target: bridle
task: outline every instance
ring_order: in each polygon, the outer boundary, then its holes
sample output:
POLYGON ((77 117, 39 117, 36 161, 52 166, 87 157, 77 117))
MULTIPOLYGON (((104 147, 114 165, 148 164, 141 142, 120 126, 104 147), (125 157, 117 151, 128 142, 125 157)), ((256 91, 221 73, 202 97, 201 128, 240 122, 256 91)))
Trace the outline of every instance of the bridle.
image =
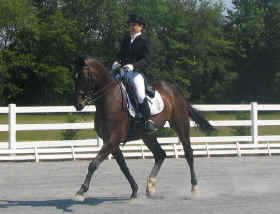
POLYGON ((87 87, 85 91, 81 90, 78 91, 77 94, 83 96, 84 100, 83 104, 96 104, 97 101, 106 95, 107 91, 112 87, 117 84, 118 84, 118 82, 113 80, 102 88, 96 91, 94 85, 95 87, 95 79, 93 75, 90 71, 91 65, 85 62, 86 63, 82 66, 86 67, 86 71, 88 72, 87 79, 87 86, 91 86, 89 87, 87 87))

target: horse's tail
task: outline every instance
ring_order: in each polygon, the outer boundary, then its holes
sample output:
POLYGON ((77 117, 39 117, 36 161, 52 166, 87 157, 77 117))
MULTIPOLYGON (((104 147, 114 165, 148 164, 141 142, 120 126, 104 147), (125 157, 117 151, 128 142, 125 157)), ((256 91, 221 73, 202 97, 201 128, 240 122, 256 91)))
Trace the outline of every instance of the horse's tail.
POLYGON ((198 126, 198 128, 204 132, 208 133, 212 131, 215 131, 215 128, 205 119, 201 113, 201 112, 196 109, 190 104, 188 106, 188 111, 190 116, 198 126))

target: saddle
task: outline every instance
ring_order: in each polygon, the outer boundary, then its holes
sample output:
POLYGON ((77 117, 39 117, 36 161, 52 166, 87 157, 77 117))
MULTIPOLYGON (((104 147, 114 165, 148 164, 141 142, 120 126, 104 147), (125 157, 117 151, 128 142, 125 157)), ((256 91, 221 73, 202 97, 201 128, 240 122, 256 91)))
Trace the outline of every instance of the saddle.
POLYGON ((155 90, 153 86, 152 88, 152 86, 145 76, 143 75, 144 76, 145 90, 146 93, 149 97, 154 98, 155 96, 155 90))
MULTIPOLYGON (((119 79, 122 91, 122 95, 125 99, 127 104, 127 109, 131 116, 137 120, 141 120, 142 116, 140 112, 141 112, 139 108, 140 108, 137 97, 136 97, 132 87, 127 81, 119 79)), ((145 77, 145 88, 146 96, 148 100, 148 104, 150 109, 151 115, 155 115, 158 114, 163 111, 164 107, 164 104, 162 98, 159 93, 159 92, 154 89, 151 84, 149 84, 145 77)))
MULTIPOLYGON (((122 82, 124 85, 129 98, 131 103, 136 111, 137 112, 139 112, 139 105, 138 100, 136 96, 133 88, 125 78, 122 82)), ((149 82, 145 76, 146 75, 142 75, 144 78, 145 90, 146 96, 150 97, 151 99, 155 97, 155 90, 149 82)))

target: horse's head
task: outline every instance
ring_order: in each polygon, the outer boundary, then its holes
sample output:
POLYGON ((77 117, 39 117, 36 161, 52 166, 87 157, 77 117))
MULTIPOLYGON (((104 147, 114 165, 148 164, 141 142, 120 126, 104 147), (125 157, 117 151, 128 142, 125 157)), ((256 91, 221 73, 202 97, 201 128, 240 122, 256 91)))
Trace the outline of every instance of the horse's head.
POLYGON ((75 69, 75 81, 76 97, 75 106, 78 111, 80 111, 85 107, 87 99, 90 95, 95 89, 95 80, 96 78, 92 64, 92 59, 86 58, 88 59, 84 59, 80 56, 76 62, 75 69))
POLYGON ((97 98, 97 94, 105 95, 105 90, 103 90, 108 83, 108 82, 112 82, 112 75, 105 71, 104 66, 98 60, 89 57, 84 59, 81 57, 79 57, 75 65, 75 77, 76 95, 76 99, 75 106, 78 111, 82 110, 86 106, 87 101, 96 102, 97 98))

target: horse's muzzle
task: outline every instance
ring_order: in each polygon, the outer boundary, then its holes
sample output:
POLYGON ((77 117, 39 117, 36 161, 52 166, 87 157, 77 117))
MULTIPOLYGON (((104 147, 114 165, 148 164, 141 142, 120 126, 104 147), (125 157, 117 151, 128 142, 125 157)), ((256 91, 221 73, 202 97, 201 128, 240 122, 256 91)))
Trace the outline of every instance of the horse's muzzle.
POLYGON ((81 111, 85 106, 85 93, 81 91, 79 91, 76 96, 75 107, 77 111, 81 111))
POLYGON ((85 106, 86 105, 80 104, 79 103, 76 107, 77 111, 82 111, 85 106))
POLYGON ((81 111, 85 106, 86 105, 80 104, 76 104, 75 107, 77 111, 81 111))

